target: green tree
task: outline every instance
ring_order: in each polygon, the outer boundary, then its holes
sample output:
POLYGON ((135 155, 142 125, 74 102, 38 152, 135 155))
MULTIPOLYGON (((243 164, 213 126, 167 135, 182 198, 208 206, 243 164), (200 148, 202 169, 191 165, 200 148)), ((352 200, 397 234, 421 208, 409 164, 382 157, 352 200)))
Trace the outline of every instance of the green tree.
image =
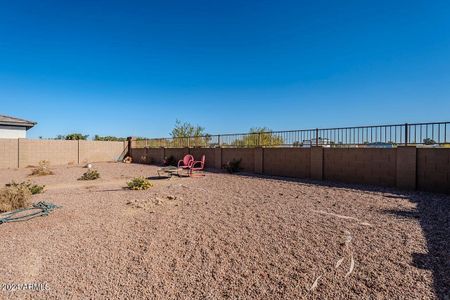
POLYGON ((110 136, 103 136, 95 135, 94 138, 95 141, 125 141, 126 139, 126 138, 110 136))
POLYGON ((211 139, 211 136, 205 132, 205 128, 201 126, 197 125, 193 125, 188 122, 182 122, 179 120, 177 120, 174 128, 171 133, 173 139, 168 146, 177 147, 188 147, 186 146, 195 147, 199 147, 201 146, 206 147, 211 139))
POLYGON ((69 134, 65 136, 65 140, 88 140, 86 139, 90 136, 88 135, 84 135, 80 133, 71 133, 73 134, 69 134))
POLYGON ((196 137, 204 136, 206 135, 205 130, 205 128, 198 125, 193 125, 188 122, 181 122, 180 120, 176 120, 176 122, 175 126, 172 130, 171 134, 172 138, 196 137))
POLYGON ((267 146, 278 146, 284 144, 284 141, 282 137, 278 136, 272 132, 272 130, 266 127, 254 127, 256 128, 251 128, 248 135, 246 135, 241 139, 236 140, 232 145, 239 147, 246 147, 267 146))

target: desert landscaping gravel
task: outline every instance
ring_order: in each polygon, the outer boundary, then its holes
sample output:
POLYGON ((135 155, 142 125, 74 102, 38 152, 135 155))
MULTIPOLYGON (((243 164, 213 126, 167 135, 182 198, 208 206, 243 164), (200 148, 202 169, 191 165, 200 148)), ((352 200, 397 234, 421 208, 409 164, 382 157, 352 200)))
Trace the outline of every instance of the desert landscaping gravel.
POLYGON ((138 176, 156 176, 156 166, 114 163, 99 163, 93 165, 101 174, 101 179, 86 182, 77 180, 86 169, 76 166, 53 167, 54 175, 29 178, 30 169, 0 170, 0 184, 27 179, 46 185, 46 193, 33 196, 32 202, 44 200, 62 206, 50 215, 18 223, 0 224, 1 239, 0 254, 0 298, 23 299, 329 299, 448 299, 450 291, 450 196, 361 186, 255 176, 240 174, 208 173, 203 178, 179 178, 152 180, 154 187, 145 191, 131 191, 123 189, 130 178, 138 176), (19 289, 14 284, 45 283, 43 290, 19 289))

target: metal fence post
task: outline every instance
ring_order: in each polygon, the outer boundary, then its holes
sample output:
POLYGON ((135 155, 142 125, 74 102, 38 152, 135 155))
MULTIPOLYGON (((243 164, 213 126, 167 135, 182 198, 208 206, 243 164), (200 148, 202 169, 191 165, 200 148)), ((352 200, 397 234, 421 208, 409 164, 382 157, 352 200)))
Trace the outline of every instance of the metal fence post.
POLYGON ((316 146, 320 145, 319 144, 319 135, 318 132, 319 134, 319 130, 317 127, 316 130, 316 146))
POLYGON ((409 145, 408 144, 408 123, 405 123, 405 146, 409 145))

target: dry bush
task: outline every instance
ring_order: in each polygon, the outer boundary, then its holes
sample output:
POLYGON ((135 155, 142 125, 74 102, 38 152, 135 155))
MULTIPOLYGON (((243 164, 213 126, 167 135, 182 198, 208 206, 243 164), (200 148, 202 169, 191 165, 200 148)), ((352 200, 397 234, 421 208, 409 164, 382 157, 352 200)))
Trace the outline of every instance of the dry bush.
POLYGON ((100 175, 98 171, 93 169, 89 169, 77 180, 94 180, 100 178, 100 175))
POLYGON ((128 189, 133 190, 146 190, 153 186, 153 184, 147 179, 143 177, 137 177, 135 178, 134 178, 128 182, 127 183, 128 189))
POLYGON ((44 192, 45 185, 41 185, 35 184, 34 183, 30 181, 26 181, 18 183, 17 183, 14 181, 10 182, 12 183, 6 184, 7 187, 23 187, 28 188, 32 195, 39 194, 44 192))
POLYGON ((27 186, 23 185, 17 185, 15 186, 7 186, 0 189, 0 212, 4 212, 21 208, 24 208, 30 205, 29 201, 31 196, 31 191, 27 186))
POLYGON ((54 173, 50 170, 49 165, 50 167, 50 162, 46 160, 42 160, 41 162, 40 160, 38 167, 35 167, 32 171, 31 175, 34 176, 40 176, 53 175, 54 173))
POLYGON ((236 160, 237 159, 232 159, 234 160, 227 162, 224 166, 223 164, 223 169, 227 170, 230 174, 238 172, 242 169, 240 166, 242 159, 236 160))

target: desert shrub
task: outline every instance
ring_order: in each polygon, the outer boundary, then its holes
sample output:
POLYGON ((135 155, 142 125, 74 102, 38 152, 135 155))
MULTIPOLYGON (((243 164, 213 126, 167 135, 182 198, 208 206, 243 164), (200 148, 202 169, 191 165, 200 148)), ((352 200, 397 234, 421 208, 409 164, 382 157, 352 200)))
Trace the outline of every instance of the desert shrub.
POLYGON ((177 166, 178 162, 174 156, 172 155, 170 156, 165 158, 164 161, 164 165, 169 166, 177 166))
POLYGON ((17 209, 24 208, 30 205, 29 198, 30 200, 31 194, 29 188, 24 185, 17 185, 15 186, 7 186, 0 189, 0 212, 5 212, 17 209))
POLYGON ((227 170, 230 174, 238 172, 242 169, 241 168, 240 166, 242 159, 236 160, 237 159, 233 159, 233 160, 226 163, 223 167, 226 171, 227 170))
POLYGON ((143 177, 137 177, 135 178, 134 178, 128 182, 127 183, 128 189, 133 190, 146 190, 153 186, 153 184, 147 179, 143 177))
POLYGON ((41 176, 52 175, 53 173, 50 169, 49 167, 50 165, 49 161, 45 160, 41 160, 43 161, 40 161, 38 166, 33 168, 31 175, 36 176, 41 176))
POLYGON ((45 185, 40 185, 32 183, 34 182, 28 181, 18 183, 14 181, 10 182, 12 183, 6 184, 7 187, 24 187, 28 189, 32 195, 39 194, 44 192, 45 185))
POLYGON ((98 171, 93 169, 89 169, 77 180, 95 180, 101 177, 98 171))

